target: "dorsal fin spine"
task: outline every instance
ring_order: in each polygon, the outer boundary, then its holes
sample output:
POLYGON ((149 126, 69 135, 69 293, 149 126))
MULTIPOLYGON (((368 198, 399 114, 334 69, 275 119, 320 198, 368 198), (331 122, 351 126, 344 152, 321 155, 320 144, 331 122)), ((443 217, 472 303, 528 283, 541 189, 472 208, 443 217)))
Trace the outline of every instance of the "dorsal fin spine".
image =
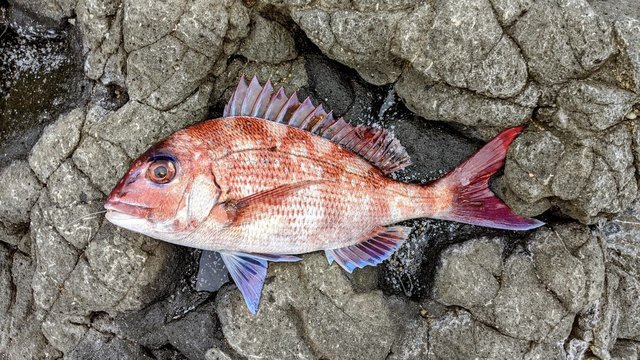
POLYGON ((315 108, 312 103, 310 98, 308 96, 295 110, 292 114, 288 123, 290 125, 298 128, 302 128, 302 123, 307 116, 313 112, 315 108))
POLYGON ((273 90, 274 90, 269 79, 260 93, 252 110, 250 115, 257 117, 262 117, 266 112, 267 107, 269 103, 272 98, 273 90))
POLYGON ((300 103, 297 97, 297 92, 294 92, 289 98, 279 112, 277 116, 274 121, 280 123, 282 123, 284 118, 286 114, 291 108, 295 106, 299 106, 300 103))
POLYGON ((332 141, 363 157, 385 173, 389 173, 403 168, 410 164, 410 160, 404 148, 395 137, 383 129, 373 128, 363 125, 354 126, 348 123, 341 117, 336 119, 331 111, 327 113, 322 105, 315 107, 308 96, 301 104, 295 91, 289 98, 282 87, 275 92, 269 80, 262 87, 255 76, 249 85, 242 76, 237 87, 229 102, 224 109, 223 117, 240 116, 251 116, 289 125, 312 133, 332 141))
POLYGON ((241 113, 246 114, 250 114, 253 109, 257 99, 262 91, 262 88, 259 83, 256 77, 254 77, 248 87, 247 92, 242 102, 241 113))
POLYGON ((241 110, 242 101, 245 97, 248 86, 246 82, 244 77, 241 77, 237 88, 230 102, 229 112, 231 116, 236 116, 240 114, 242 109, 241 110))
POLYGON ((272 98, 268 106, 264 116, 267 119, 274 119, 280 111, 288 99, 287 98, 284 89, 280 88, 272 98))
POLYGON ((319 116, 320 116, 324 117, 317 122, 318 123, 319 123, 323 120, 326 113, 323 108, 322 104, 321 104, 313 110, 302 122, 300 125, 301 128, 307 130, 307 131, 311 131, 311 129, 308 129, 309 125, 313 119, 319 116))

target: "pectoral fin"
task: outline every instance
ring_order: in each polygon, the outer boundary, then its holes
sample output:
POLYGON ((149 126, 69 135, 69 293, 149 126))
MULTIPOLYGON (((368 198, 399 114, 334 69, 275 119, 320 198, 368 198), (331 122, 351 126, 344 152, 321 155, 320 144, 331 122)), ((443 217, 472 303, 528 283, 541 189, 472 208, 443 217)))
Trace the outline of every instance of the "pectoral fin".
POLYGON ((326 183, 326 180, 309 180, 290 184, 288 184, 264 191, 256 193, 241 199, 227 201, 216 205, 212 210, 211 214, 212 218, 222 224, 230 225, 237 222, 241 219, 247 219, 251 213, 251 208, 262 205, 273 206, 281 203, 291 195, 300 190, 311 186, 326 183))
POLYGON ((220 251, 220 254, 235 283, 242 294, 249 310, 252 314, 256 314, 259 304, 261 293, 266 275, 268 265, 266 261, 285 262, 294 262, 302 259, 294 256, 235 252, 225 251, 220 251))
POLYGON ((368 265, 376 265, 387 259, 389 256, 395 252, 409 235, 411 228, 400 226, 395 226, 391 227, 380 227, 365 236, 363 241, 347 247, 342 248, 325 250, 325 254, 330 265, 334 260, 345 270, 350 273, 356 268, 361 268, 368 265))

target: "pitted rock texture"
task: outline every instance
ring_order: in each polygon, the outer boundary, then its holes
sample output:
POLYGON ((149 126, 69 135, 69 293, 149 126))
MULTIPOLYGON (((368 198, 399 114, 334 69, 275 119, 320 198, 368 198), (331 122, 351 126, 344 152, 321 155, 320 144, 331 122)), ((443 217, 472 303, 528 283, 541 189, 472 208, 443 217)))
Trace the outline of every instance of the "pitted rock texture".
MULTIPOLYGON (((424 2, 401 0, 379 2, 194 0, 84 0, 76 1, 14 1, 9 8, 0 3, 0 22, 10 19, 11 32, 31 40, 50 34, 78 34, 82 52, 82 71, 75 75, 88 85, 86 101, 53 102, 46 114, 62 114, 48 121, 34 120, 31 127, 43 132, 33 147, 0 170, 0 358, 120 358, 124 359, 363 358, 373 359, 454 358, 637 358, 640 348, 640 294, 638 176, 640 169, 640 15, 634 2, 481 0, 424 2), (267 79, 302 98, 307 95, 355 123, 372 123, 392 129, 411 153, 415 165, 393 176, 403 181, 424 182, 440 177, 503 128, 520 125, 528 126, 509 151, 504 172, 492 185, 515 210, 528 216, 546 212, 549 225, 529 233, 502 232, 432 220, 411 221, 411 238, 384 265, 347 274, 315 253, 298 264, 271 264, 258 316, 250 316, 236 287, 230 283, 211 293, 197 277, 199 260, 206 267, 215 258, 111 226, 100 213, 104 199, 134 158, 155 142, 178 129, 222 113, 222 107, 242 74, 267 79)), ((25 90, 14 85, 11 96, 25 90)))

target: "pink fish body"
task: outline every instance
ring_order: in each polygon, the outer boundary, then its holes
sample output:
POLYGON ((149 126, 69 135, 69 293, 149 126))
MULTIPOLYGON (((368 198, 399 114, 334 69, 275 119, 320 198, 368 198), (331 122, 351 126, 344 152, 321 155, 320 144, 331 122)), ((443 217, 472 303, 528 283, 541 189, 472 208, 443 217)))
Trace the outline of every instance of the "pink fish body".
POLYGON ((312 105, 308 98, 300 104, 295 94, 288 98, 282 89, 275 92, 268 81, 263 87, 255 78, 248 86, 243 78, 226 108, 223 118, 206 121, 176 132, 152 147, 137 159, 110 194, 105 205, 108 220, 117 225, 165 241, 202 249, 219 251, 251 312, 256 313, 268 261, 296 261, 301 259, 291 255, 324 250, 330 263, 334 261, 349 272, 367 265, 376 265, 390 256, 408 236, 410 228, 391 225, 407 219, 429 217, 503 229, 526 230, 542 225, 540 221, 516 215, 488 189, 490 176, 502 167, 508 146, 522 129, 514 128, 504 131, 448 175, 428 185, 407 184, 392 180, 386 175, 411 164, 406 151, 392 135, 381 129, 351 125, 312 105))

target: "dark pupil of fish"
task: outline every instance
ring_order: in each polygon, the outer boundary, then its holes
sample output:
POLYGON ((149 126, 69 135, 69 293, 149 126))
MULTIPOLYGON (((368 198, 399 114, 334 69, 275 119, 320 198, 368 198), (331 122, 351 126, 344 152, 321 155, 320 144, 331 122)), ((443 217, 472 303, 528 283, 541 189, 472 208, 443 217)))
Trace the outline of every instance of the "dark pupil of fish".
POLYGON ((156 178, 161 179, 165 178, 167 175, 167 171, 166 167, 162 166, 159 166, 154 169, 154 174, 156 178))

